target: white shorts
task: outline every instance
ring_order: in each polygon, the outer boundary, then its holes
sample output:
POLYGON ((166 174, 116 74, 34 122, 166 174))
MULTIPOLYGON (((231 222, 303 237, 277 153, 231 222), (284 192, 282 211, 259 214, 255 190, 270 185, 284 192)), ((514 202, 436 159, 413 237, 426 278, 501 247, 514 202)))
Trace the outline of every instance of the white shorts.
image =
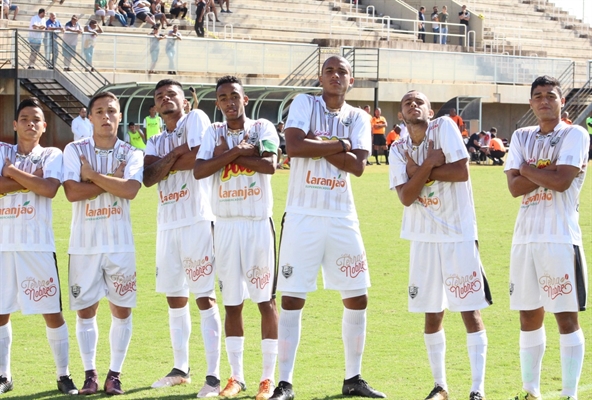
POLYGON ((475 241, 455 242, 425 242, 411 241, 410 256, 408 298, 408 308, 410 312, 433 313, 441 312, 445 309, 457 312, 480 310, 492 304, 491 295, 475 241))
POLYGON ((214 246, 216 257, 216 267, 224 306, 234 306, 242 304, 244 300, 250 298, 253 302, 258 303, 269 301, 275 296, 275 233, 272 219, 258 220, 253 220, 238 218, 218 218, 214 226, 214 246))
POLYGON ((569 312, 576 312, 585 310, 587 297, 587 266, 583 251, 579 246, 563 243, 529 243, 529 244, 512 245, 510 265, 510 309, 515 310, 533 310, 542 307, 547 311, 552 313, 569 312))
POLYGON ((69 264, 69 287, 70 310, 80 310, 90 307, 106 296, 109 301, 117 306, 131 308, 136 307, 136 270, 135 253, 131 252, 114 253, 83 255, 70 255, 69 264))
POLYGON ((62 311, 60 286, 56 258, 54 252, 32 252, 23 251, 19 252, 0 252, 0 274, 1 278, 0 301, 0 315, 10 314, 19 310, 24 314, 47 314, 58 313, 62 311))
POLYGON ((156 292, 165 293, 170 297, 189 297, 189 293, 194 293, 197 298, 215 296, 215 283, 212 226, 211 221, 202 221, 189 226, 157 232, 156 249, 156 292))
POLYGON ((322 265, 324 288, 334 290, 356 290, 371 287, 365 250, 360 231, 358 221, 345 218, 325 217, 286 213, 283 218, 280 245, 280 258, 278 276, 278 290, 285 292, 311 292, 317 290, 317 278, 319 269, 322 265))

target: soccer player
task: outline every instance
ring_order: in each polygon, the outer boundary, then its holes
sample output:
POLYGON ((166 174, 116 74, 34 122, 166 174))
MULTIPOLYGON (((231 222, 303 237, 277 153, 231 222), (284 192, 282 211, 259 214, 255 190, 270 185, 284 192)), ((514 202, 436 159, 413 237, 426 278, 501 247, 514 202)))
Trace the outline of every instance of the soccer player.
POLYGON ((531 86, 530 104, 539 125, 520 129, 514 132, 505 168, 509 190, 513 197, 523 196, 515 225, 510 260, 510 309, 520 310, 520 357, 523 386, 521 392, 512 400, 537 400, 541 398, 540 387, 541 366, 546 344, 546 336, 543 324, 545 311, 554 313, 560 335, 560 349, 563 384, 561 400, 572 400, 577 398, 577 390, 583 364, 585 339, 578 321, 578 312, 586 308, 587 282, 587 268, 582 246, 582 235, 578 220, 579 195, 585 179, 589 141, 588 135, 582 127, 561 122, 561 109, 565 102, 559 82, 554 77, 542 76, 535 79, 531 86))
POLYGON ((409 133, 407 137, 392 144, 390 155, 390 189, 396 191, 404 208, 401 237, 410 241, 409 311, 425 313, 424 338, 435 386, 426 399, 448 400, 445 364, 446 339, 443 325, 444 309, 460 312, 467 332, 467 345, 471 369, 472 384, 469 396, 471 400, 485 400, 484 384, 487 343, 486 331, 479 310, 491 305, 491 296, 478 251, 476 220, 468 168, 469 156, 457 125, 448 116, 431 120, 434 114, 428 99, 423 93, 412 90, 404 95, 401 101, 401 112, 409 133))
POLYGON ((10 365, 10 355, 12 336, 10 314, 19 310, 24 314, 42 314, 46 323, 46 333, 57 370, 57 387, 62 393, 73 395, 79 393, 69 374, 69 348, 68 329, 62 313, 60 287, 52 226, 52 201, 59 187, 62 173, 62 152, 55 147, 44 148, 39 145, 40 138, 46 129, 44 114, 37 99, 31 98, 22 101, 17 108, 17 119, 12 123, 17 135, 17 145, 0 143, 0 212, 2 216, 0 227, 0 275, 2 279, 2 288, 0 292, 0 395, 13 389, 10 365))
POLYGON ((350 64, 343 57, 331 56, 324 62, 319 80, 322 87, 322 96, 298 95, 291 105, 285 131, 287 151, 292 160, 286 210, 283 223, 280 256, 281 275, 279 275, 278 289, 282 291, 282 307, 279 324, 279 382, 271 399, 290 400, 294 398, 292 383, 297 348, 300 340, 302 311, 308 292, 316 290, 316 278, 321 264, 326 288, 340 291, 344 307, 342 329, 345 354, 345 379, 342 389, 343 395, 384 398, 384 394, 373 389, 361 377, 361 365, 366 332, 367 289, 370 285, 367 261, 352 194, 349 175, 361 176, 364 171, 371 144, 370 117, 363 111, 345 103, 345 94, 354 81, 350 64))
POLYGON ((153 384, 153 388, 171 386, 190 382, 189 351, 189 341, 191 333, 191 317, 188 302, 190 293, 194 293, 201 317, 201 328, 207 363, 206 382, 198 394, 199 398, 217 396, 220 390, 220 343, 221 321, 215 298, 215 285, 212 224, 214 219, 210 204, 211 181, 207 180, 195 180, 192 174, 195 158, 205 131, 210 125, 210 120, 202 110, 194 110, 187 114, 184 113, 185 99, 181 84, 173 80, 162 80, 156 84, 154 95, 156 108, 165 121, 166 129, 161 133, 149 139, 144 160, 144 184, 149 187, 157 184, 159 201, 157 218, 158 224, 156 252, 156 291, 166 294, 169 310, 169 325, 174 358, 173 368, 169 374, 153 384))
POLYGON ((64 151, 64 163, 63 184, 67 199, 73 203, 69 256, 70 309, 77 311, 76 333, 85 373, 84 385, 79 394, 95 394, 98 389, 98 376, 96 368, 96 354, 98 335, 96 316, 100 299, 107 296, 112 316, 110 335, 111 355, 110 368, 103 387, 106 394, 117 395, 122 394, 120 375, 132 334, 132 309, 136 304, 136 276, 135 251, 131 225, 129 201, 135 197, 141 187, 143 166, 143 153, 117 138, 117 131, 121 118, 119 101, 115 95, 109 92, 103 92, 94 96, 89 103, 89 118, 93 125, 93 136, 67 145, 64 151))
POLYGON ((243 368, 244 334, 242 315, 244 300, 249 298, 258 305, 261 316, 263 370, 256 400, 265 400, 270 397, 274 388, 274 373, 278 350, 278 317, 275 301, 275 236, 272 215, 273 198, 271 188, 271 175, 275 173, 279 140, 274 124, 264 119, 251 120, 245 116, 245 107, 249 102, 238 77, 226 76, 219 79, 216 86, 216 105, 226 118, 226 122, 212 124, 205 134, 195 162, 194 177, 203 180, 213 176, 212 206, 216 219, 214 230, 214 247, 216 251, 216 267, 226 313, 225 323, 226 347, 232 375, 220 393, 221 397, 233 397, 246 390, 243 368))

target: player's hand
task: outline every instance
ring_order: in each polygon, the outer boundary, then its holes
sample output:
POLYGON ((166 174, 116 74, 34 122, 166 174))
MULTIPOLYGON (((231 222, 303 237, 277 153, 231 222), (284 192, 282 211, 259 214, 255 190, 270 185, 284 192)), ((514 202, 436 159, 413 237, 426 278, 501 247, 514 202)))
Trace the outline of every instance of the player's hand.
POLYGON ((4 166, 3 167, 1 173, 2 176, 8 178, 12 179, 11 172, 12 169, 15 168, 9 158, 5 158, 4 166))
POLYGON ((183 144, 176 147, 172 150, 173 155, 177 158, 181 157, 182 156, 190 151, 188 146, 187 144, 183 144))
POLYGON ((229 150, 228 144, 227 143, 225 139, 221 136, 218 138, 218 142, 215 147, 214 150, 213 156, 216 157, 224 153, 229 150))
POLYGON ((406 155, 407 157, 406 168, 406 172, 409 178, 410 179, 411 179, 419 167, 417 163, 414 161, 409 152, 408 151, 406 155))
POLYGON ((113 176, 119 178, 123 178, 124 176, 125 168, 127 164, 125 161, 122 161, 115 171, 114 170, 113 176))
POLYGON ((38 168, 31 174, 40 178, 43 178, 44 174, 43 168, 38 168))
POLYGON ((317 141, 323 140, 318 136, 317 136, 312 132, 308 132, 308 133, 305 137, 305 139, 315 140, 319 140, 317 141))
POLYGON ((91 177, 96 173, 92 168, 90 164, 84 155, 80 156, 81 165, 80 176, 82 181, 88 182, 92 182, 92 181, 91 177))
POLYGON ((257 147, 253 145, 248 143, 244 138, 236 147, 239 151, 240 156, 259 156, 259 152, 257 147))
POLYGON ((423 163, 427 162, 431 164, 433 168, 439 167, 445 163, 445 157, 441 149, 435 149, 434 147, 433 140, 430 140, 428 144, 428 150, 427 155, 423 163))

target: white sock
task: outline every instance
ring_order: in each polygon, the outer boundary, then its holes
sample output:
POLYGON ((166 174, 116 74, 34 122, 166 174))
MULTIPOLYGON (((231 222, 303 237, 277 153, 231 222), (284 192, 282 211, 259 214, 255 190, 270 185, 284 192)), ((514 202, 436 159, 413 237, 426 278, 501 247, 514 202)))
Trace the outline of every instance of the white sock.
POLYGON ((54 359, 56 367, 58 380, 62 376, 69 375, 69 371, 68 367, 69 361, 69 344, 67 323, 64 323, 63 325, 57 328, 52 328, 46 327, 46 334, 54 359))
POLYGON ((232 336, 234 337, 227 337, 225 340, 228 359, 229 363, 231 367, 231 376, 240 382, 245 382, 244 378, 243 363, 244 341, 244 337, 232 336))
POLYGON ((446 345, 446 341, 444 329, 432 334, 424 334, 424 339, 427 350, 430 365, 435 384, 438 385, 447 391, 448 389, 446 379, 445 361, 446 345))
POLYGON ((96 352, 99 332, 96 317, 88 319, 83 319, 77 316, 76 329, 76 333, 78 341, 79 349, 83 365, 85 371, 96 369, 96 352))
POLYGON ((484 396, 485 396, 484 387, 484 383, 486 364, 488 340, 485 330, 467 334, 467 345, 469 358, 471 367, 472 379, 472 383, 471 392, 477 392, 484 396))
POLYGON ((520 331, 520 351, 521 371, 523 383, 523 389, 535 396, 540 396, 540 378, 542 361, 546 345, 546 337, 545 328, 543 327, 534 331, 520 331))
POLYGON ((181 308, 169 308, 169 320, 170 334, 174 357, 174 368, 178 369, 186 373, 189 371, 189 341, 191 333, 191 318, 189 310, 189 304, 186 304, 186 306, 181 308))
POLYGON ((213 376, 219 379, 220 377, 220 371, 221 337, 221 322, 219 310, 216 304, 212 308, 205 310, 200 310, 202 338, 203 338, 207 365, 207 371, 206 375, 213 376))
POLYGON ((279 317, 278 362, 279 372, 279 381, 284 381, 289 383, 293 383, 293 376, 296 353, 298 348, 301 335, 301 325, 302 309, 298 310, 287 310, 281 309, 279 317))
POLYGON ((561 395, 570 396, 576 398, 578 385, 582 370, 585 346, 585 339, 582 330, 580 329, 572 333, 560 335, 560 348, 562 371, 562 381, 563 387, 561 395))
POLYGON ((342 319, 342 337, 344 345, 345 357, 345 379, 349 379, 361 374, 361 370, 362 358, 364 350, 366 334, 366 310, 355 310, 344 308, 342 319))
POLYGON ((11 378, 11 373, 10 358, 12 338, 12 333, 11 320, 5 325, 0 327, 0 376, 5 376, 9 381, 11 378))
POLYGON ((265 339, 261 341, 262 358, 263 366, 261 380, 259 381, 263 381, 267 379, 274 381, 274 377, 275 367, 276 362, 278 353, 278 339, 265 339))
POLYGON ((132 333, 132 314, 128 318, 120 319, 112 316, 112 321, 110 331, 111 360, 110 365, 110 370, 117 373, 121 372, 130 342, 132 333))

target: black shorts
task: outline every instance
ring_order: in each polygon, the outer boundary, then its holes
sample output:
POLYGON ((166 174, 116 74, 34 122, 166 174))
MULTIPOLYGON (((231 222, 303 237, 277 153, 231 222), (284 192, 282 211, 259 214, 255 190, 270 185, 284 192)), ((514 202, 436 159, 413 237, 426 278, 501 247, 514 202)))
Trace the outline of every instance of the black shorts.
POLYGON ((378 146, 386 146, 386 138, 384 134, 373 134, 373 145, 378 146))
POLYGON ((136 14, 136 17, 143 22, 145 22, 147 16, 154 16, 150 13, 142 12, 136 14))

